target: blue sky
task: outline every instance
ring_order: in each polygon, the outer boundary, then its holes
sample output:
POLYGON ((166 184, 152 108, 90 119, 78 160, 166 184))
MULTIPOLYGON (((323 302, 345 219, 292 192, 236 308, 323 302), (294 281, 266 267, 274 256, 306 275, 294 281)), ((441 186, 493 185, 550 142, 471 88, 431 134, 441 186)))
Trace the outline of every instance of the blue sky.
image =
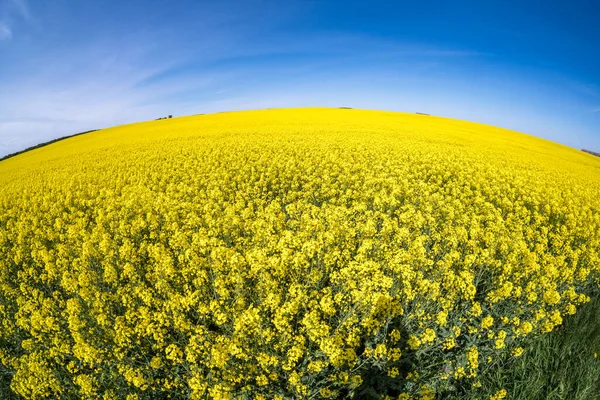
POLYGON ((50 139, 90 129, 152 119, 170 114, 176 116, 229 110, 305 106, 340 106, 426 113, 492 124, 539 136, 578 148, 600 149, 600 4, 596 1, 471 1, 292 1, 247 0, 239 1, 147 1, 0 0, 0 156, 50 139))

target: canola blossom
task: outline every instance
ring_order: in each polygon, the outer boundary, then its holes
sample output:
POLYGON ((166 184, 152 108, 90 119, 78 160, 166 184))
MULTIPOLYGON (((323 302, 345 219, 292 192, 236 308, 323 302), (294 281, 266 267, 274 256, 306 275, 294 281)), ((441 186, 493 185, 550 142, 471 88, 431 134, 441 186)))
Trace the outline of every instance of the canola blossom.
MULTIPOLYGON (((69 139, 0 162, 0 373, 10 376, 12 390, 27 399, 58 398, 113 399, 189 398, 196 399, 332 398, 382 396, 429 399, 459 382, 471 381, 497 360, 523 355, 531 338, 551 331, 584 303, 600 279, 600 158, 544 140, 494 127, 435 117, 386 112, 338 109, 282 109, 192 116, 109 128, 69 139)), ((505 398, 502 389, 493 398, 505 398)))

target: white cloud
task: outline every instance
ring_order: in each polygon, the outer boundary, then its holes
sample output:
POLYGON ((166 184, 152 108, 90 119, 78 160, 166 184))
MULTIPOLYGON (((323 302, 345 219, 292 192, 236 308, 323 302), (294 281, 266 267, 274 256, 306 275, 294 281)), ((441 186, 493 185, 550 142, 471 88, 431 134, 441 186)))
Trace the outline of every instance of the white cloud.
POLYGON ((12 32, 8 25, 0 22, 0 40, 9 40, 12 36, 12 32))
MULTIPOLYGON (((350 82, 364 82, 369 79, 361 76, 351 68, 361 69, 381 58, 401 60, 403 72, 411 76, 438 68, 438 60, 476 56, 480 53, 383 40, 366 35, 341 32, 315 32, 298 41, 297 37, 268 22, 260 15, 231 22, 229 13, 204 16, 206 21, 187 27, 148 29, 136 29, 134 34, 127 30, 80 31, 85 40, 57 44, 48 48, 33 47, 31 52, 19 51, 23 58, 14 60, 9 74, 0 75, 0 93, 11 93, 0 97, 0 156, 55 138, 83 131, 137 121, 149 120, 171 114, 181 115, 246 108, 264 108, 288 106, 329 105, 333 106, 346 105, 344 96, 320 89, 327 81, 345 82, 341 89, 350 82), (290 62, 287 56, 308 57, 298 62, 290 62), (339 77, 338 68, 343 69, 346 75, 339 77), (261 24, 250 23, 252 17, 261 24)), ((44 26, 43 13, 37 13, 34 21, 26 0, 0 0, 0 7, 10 5, 10 15, 29 23, 39 21, 44 26)), ((364 102, 364 107, 383 108, 383 102, 375 103, 364 102)), ((0 25, 0 39, 3 25, 10 32, 8 24, 0 25)), ((283 18, 277 18, 277 24, 281 24, 283 18)), ((353 98, 363 98, 359 93, 353 98)))
POLYGON ((125 48, 119 49, 101 44, 93 44, 85 49, 68 49, 63 52, 52 52, 54 61, 42 69, 26 72, 17 79, 0 79, 0 93, 11 93, 11 96, 0 96, 0 156, 55 138, 93 129, 97 129, 131 122, 149 120, 171 114, 181 114, 177 94, 185 92, 207 93, 215 90, 219 82, 229 79, 235 73, 227 72, 202 73, 191 76, 175 76, 156 80, 152 79, 172 69, 174 61, 164 61, 155 55, 160 48, 144 47, 145 40, 139 44, 129 43, 125 48))

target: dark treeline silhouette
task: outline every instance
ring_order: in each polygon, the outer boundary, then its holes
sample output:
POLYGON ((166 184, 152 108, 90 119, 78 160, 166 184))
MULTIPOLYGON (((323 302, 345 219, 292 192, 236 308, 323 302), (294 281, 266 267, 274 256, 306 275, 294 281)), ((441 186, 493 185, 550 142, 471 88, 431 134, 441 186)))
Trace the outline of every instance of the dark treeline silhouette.
POLYGON ((582 149, 582 151, 592 155, 600 157, 600 153, 596 152, 590 150, 582 149))
POLYGON ((97 129, 93 129, 95 130, 91 130, 74 134, 72 135, 62 137, 46 142, 41 143, 36 145, 17 152, 9 154, 1 158, 0 157, 0 161, 6 160, 7 159, 18 155, 38 148, 43 147, 56 142, 70 138, 88 133, 90 133, 99 130, 97 129))

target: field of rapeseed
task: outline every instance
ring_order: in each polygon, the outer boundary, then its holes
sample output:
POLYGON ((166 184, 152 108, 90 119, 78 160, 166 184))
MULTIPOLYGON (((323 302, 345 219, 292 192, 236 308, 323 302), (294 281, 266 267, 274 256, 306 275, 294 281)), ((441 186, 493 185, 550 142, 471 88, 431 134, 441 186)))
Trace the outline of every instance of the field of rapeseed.
MULTIPOLYGON (((465 384, 478 388, 481 371, 502 360, 524 356, 532 340, 553 330, 585 303, 600 277, 600 159, 554 143, 494 127, 434 117, 385 112, 329 109, 293 109, 214 114, 128 125, 89 133, 0 161, 0 374, 7 376, 12 390, 25 398, 143 399, 148 398, 361 398, 382 396, 429 399, 465 384)), ((492 398, 502 399, 506 392, 499 389, 492 398)))

